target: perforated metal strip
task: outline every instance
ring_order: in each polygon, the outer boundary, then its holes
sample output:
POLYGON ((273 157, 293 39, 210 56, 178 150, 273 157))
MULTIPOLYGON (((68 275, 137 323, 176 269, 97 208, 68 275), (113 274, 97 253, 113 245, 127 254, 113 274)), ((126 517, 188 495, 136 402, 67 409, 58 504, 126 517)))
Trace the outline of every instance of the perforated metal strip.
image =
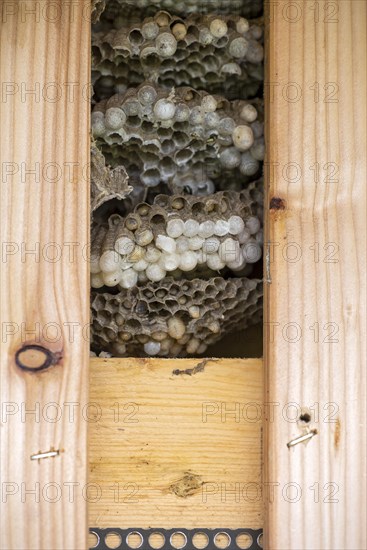
POLYGON ((114 534, 119 536, 121 540, 119 545, 114 544, 113 548, 117 550, 130 550, 137 547, 141 550, 149 550, 159 547, 150 545, 149 540, 150 535, 158 533, 164 536, 164 544, 158 548, 162 550, 196 550, 200 547, 194 545, 194 538, 195 534, 206 534, 208 542, 205 548, 208 550, 214 550, 218 548, 226 548, 226 550, 237 550, 245 548, 249 550, 262 550, 261 542, 262 530, 242 529, 204 529, 206 528, 188 529, 181 528, 173 529, 161 529, 157 528, 151 529, 130 528, 130 529, 107 528, 103 529, 95 528, 90 528, 90 532, 96 536, 97 540, 93 550, 110 550, 111 546, 108 546, 106 540, 108 536, 114 534), (181 544, 173 546, 174 538, 175 533, 180 535, 182 541, 181 544), (240 542, 240 535, 247 535, 248 545, 245 545, 240 542), (135 545, 129 545, 129 536, 134 536, 135 545))

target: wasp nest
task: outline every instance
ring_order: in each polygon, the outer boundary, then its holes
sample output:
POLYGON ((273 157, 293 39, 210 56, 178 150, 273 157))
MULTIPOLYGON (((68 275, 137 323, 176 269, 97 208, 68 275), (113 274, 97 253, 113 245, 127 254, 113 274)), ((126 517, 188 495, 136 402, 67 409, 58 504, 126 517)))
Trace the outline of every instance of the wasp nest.
POLYGON ((227 98, 252 97, 258 92, 263 76, 263 48, 261 43, 263 38, 262 27, 250 24, 247 19, 239 16, 194 15, 182 19, 164 12, 158 12, 154 18, 146 18, 141 24, 131 24, 129 28, 116 29, 94 33, 92 41, 94 87, 99 98, 108 97, 112 94, 126 91, 128 86, 141 84, 144 80, 149 80, 169 89, 175 86, 191 86, 198 90, 203 89, 212 93, 223 93, 227 98))
POLYGON ((225 334, 241 326, 241 328, 260 321, 262 306, 262 286, 260 280, 243 278, 225 280, 219 276, 208 280, 196 279, 177 282, 171 278, 167 278, 160 282, 150 283, 121 291, 118 295, 92 292, 92 323, 91 332, 92 344, 95 350, 108 350, 115 356, 181 356, 204 353, 208 345, 215 343, 225 334))
POLYGON ((170 275, 179 280, 185 278, 186 274, 208 278, 224 270, 240 275, 248 275, 252 265, 260 260, 262 253, 262 244, 263 238, 260 218, 255 214, 258 205, 247 189, 241 193, 229 192, 217 193, 208 198, 178 195, 158 195, 152 206, 144 203, 137 206, 134 211, 124 219, 116 215, 111 217, 108 227, 101 226, 94 229, 91 262, 91 283, 93 288, 112 287, 117 286, 121 289, 129 289, 149 281, 158 282, 170 275))
POLYGON ((117 356, 145 356, 178 357, 201 354, 227 333, 260 321, 262 314, 262 282, 258 277, 263 244, 263 186, 260 177, 264 157, 263 106, 260 96, 263 77, 263 33, 261 20, 250 22, 245 18, 260 16, 262 0, 92 0, 93 16, 96 21, 93 31, 93 78, 96 99, 92 115, 93 144, 92 149, 92 207, 93 211, 91 265, 92 305, 92 348, 95 353, 117 356))
POLYGON ((163 182, 173 190, 187 186, 192 194, 209 194, 215 191, 214 180, 230 170, 236 175, 250 177, 257 173, 264 156, 263 124, 259 115, 256 101, 237 100, 231 101, 186 87, 168 92, 147 82, 136 88, 129 89, 125 94, 118 94, 96 105, 92 114, 92 131, 108 161, 112 166, 125 165, 130 177, 137 178, 147 187, 153 187, 163 182))

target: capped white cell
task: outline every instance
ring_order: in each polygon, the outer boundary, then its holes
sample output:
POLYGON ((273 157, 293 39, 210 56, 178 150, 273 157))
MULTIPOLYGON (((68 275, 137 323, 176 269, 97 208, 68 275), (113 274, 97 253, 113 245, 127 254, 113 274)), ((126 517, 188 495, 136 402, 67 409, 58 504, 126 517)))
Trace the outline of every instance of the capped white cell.
POLYGON ((159 264, 164 270, 169 272, 172 271, 176 270, 179 266, 180 262, 180 257, 178 254, 174 253, 170 254, 168 253, 163 253, 160 258, 159 260, 159 264))
POLYGON ((199 229, 198 235, 203 238, 208 238, 214 235, 215 229, 215 223, 211 220, 205 220, 207 221, 201 223, 199 229))
POLYGON ((102 274, 101 272, 99 273, 95 273, 91 274, 91 284, 92 288, 100 288, 104 286, 104 283, 102 274))
POLYGON ((189 250, 189 238, 182 236, 176 240, 176 252, 180 254, 189 250))
POLYGON ((155 263, 159 260, 162 253, 160 250, 153 245, 149 245, 146 249, 145 258, 148 263, 155 263))
POLYGON ((218 251, 219 250, 220 242, 216 237, 211 237, 207 239, 206 239, 204 243, 203 244, 203 250, 205 254, 212 254, 218 251))
POLYGON ((217 128, 220 119, 219 115, 215 112, 209 112, 205 114, 204 121, 205 126, 209 128, 217 128))
POLYGON ((111 272, 115 271, 118 267, 120 262, 120 254, 117 252, 113 250, 108 250, 103 253, 100 259, 100 267, 101 271, 106 272, 111 272))
POLYGON ((254 158, 259 161, 263 160, 265 156, 265 145, 263 137, 256 139, 252 147, 251 148, 251 153, 254 158))
POLYGON ((194 125, 200 125, 203 123, 204 119, 204 115, 203 110, 198 106, 196 106, 191 109, 190 119, 190 123, 194 125))
POLYGON ((155 45, 158 53, 161 57, 166 58, 170 57, 174 55, 177 49, 177 41, 173 34, 166 32, 162 32, 164 33, 159 34, 155 41, 155 45))
POLYGON ((216 110, 217 106, 217 102, 213 96, 211 95, 208 95, 204 96, 201 102, 201 106, 205 113, 206 112, 213 112, 216 110))
POLYGON ((121 269, 124 270, 131 268, 133 266, 133 262, 128 261, 125 256, 120 259, 120 264, 119 264, 121 269))
POLYGON ((225 220, 217 220, 215 224, 214 234, 218 236, 224 236, 228 234, 229 232, 229 222, 225 220))
POLYGON ((189 246, 190 250, 198 250, 202 248, 204 242, 204 238, 201 237, 197 235, 196 236, 189 238, 189 246))
POLYGON ((244 228, 242 232, 238 235, 238 240, 240 244, 243 244, 247 242, 250 238, 250 231, 246 228, 244 228))
MULTIPOLYGON (((221 69, 221 73, 225 74, 234 75, 241 75, 242 73, 241 67, 237 64, 239 63, 232 62, 231 63, 227 63, 223 65, 221 69)), ((234 121, 233 124, 234 126, 234 121)))
POLYGON ((224 150, 220 155, 220 162, 223 167, 229 169, 233 169, 239 166, 241 162, 241 154, 239 150, 234 147, 229 147, 225 149, 224 150))
POLYGON ((90 273, 92 274, 96 274, 100 272, 100 256, 96 254, 92 254, 90 260, 90 273))
POLYGON ((140 272, 145 271, 149 264, 148 263, 145 259, 140 259, 139 261, 135 262, 132 266, 135 271, 140 272))
POLYGON ((121 280, 123 272, 120 268, 119 268, 112 272, 104 272, 102 276, 104 284, 109 287, 112 287, 117 285, 121 280))
POLYGON ((205 27, 201 29, 200 28, 199 37, 199 42, 204 45, 208 45, 212 43, 214 39, 214 37, 212 33, 205 27))
POLYGON ((180 122, 189 120, 190 114, 190 109, 187 105, 183 103, 179 103, 176 107, 175 114, 175 120, 179 121, 180 122))
POLYGON ((260 220, 254 216, 251 216, 246 222, 246 226, 249 231, 252 235, 257 233, 260 229, 261 225, 260 220))
POLYGON ((200 265, 205 264, 207 259, 207 254, 201 249, 197 251, 196 250, 197 264, 200 265))
POLYGON ((260 245, 253 239, 252 239, 242 246, 242 253, 244 258, 247 263, 255 263, 261 259, 262 255, 262 249, 260 245))
POLYGON ((228 221, 229 225, 229 233, 233 235, 237 235, 241 233, 244 229, 245 228, 245 224, 241 217, 237 216, 231 216, 228 221))
POLYGON ((214 271, 218 271, 224 268, 225 264, 220 257, 218 253, 214 253, 207 256, 206 262, 208 267, 214 271))
POLYGON ((160 352, 161 346, 160 342, 152 341, 150 341, 144 344, 144 351, 147 355, 154 356, 158 354, 160 352))
POLYGON ((135 244, 133 240, 128 237, 124 236, 122 236, 117 239, 115 243, 115 249, 119 254, 123 256, 131 254, 135 246, 135 244))
POLYGON ((246 266, 246 262, 242 254, 240 254, 237 260, 227 263, 227 267, 233 271, 238 271, 242 270, 246 266))
POLYGON ((237 260, 240 254, 240 246, 238 241, 233 239, 229 237, 224 240, 221 244, 219 248, 219 256, 226 264, 237 260))
POLYGON ((251 123, 255 121, 258 115, 256 108, 252 105, 248 104, 243 107, 241 111, 240 116, 245 122, 251 123))
POLYGON ((248 41, 243 37, 237 37, 232 40, 229 46, 229 51, 231 55, 235 58, 239 59, 240 58, 244 58, 247 52, 248 48, 248 41))
POLYGON ((165 251, 163 252, 174 253, 176 250, 176 243, 175 239, 172 238, 164 235, 158 235, 156 239, 156 245, 158 249, 165 251))
POLYGON ((253 157, 250 151, 247 151, 241 154, 241 162, 239 167, 240 171, 243 175, 251 176, 255 175, 258 171, 260 166, 259 162, 253 157))
POLYGON ((195 252, 190 250, 181 254, 180 259, 179 268, 183 271, 187 272, 193 270, 197 265, 197 256, 195 252))
POLYGON ((142 229, 144 230, 139 230, 135 232, 135 239, 137 244, 144 247, 151 243, 154 238, 153 232, 149 229, 142 229))
POLYGON ((238 33, 242 34, 246 33, 249 29, 249 24, 248 20, 242 17, 240 17, 238 21, 236 23, 236 29, 238 33))
POLYGON ((163 98, 163 99, 158 100, 154 106, 154 112, 156 116, 159 120, 169 120, 173 119, 175 112, 175 106, 173 102, 169 100, 163 98))
POLYGON ((143 37, 148 40, 153 40, 159 33, 159 27, 157 23, 152 21, 143 24, 141 30, 143 37))
POLYGON ((263 244, 264 239, 263 230, 260 230, 256 233, 255 237, 256 243, 257 241, 260 245, 264 245, 263 244))
POLYGON ((125 355, 126 351, 126 345, 116 342, 113 344, 113 348, 114 352, 117 356, 121 356, 125 355))
POLYGON ((184 231, 184 224, 183 220, 179 219, 173 219, 168 221, 166 229, 167 233, 168 236, 175 239, 182 235, 184 231))
POLYGON ((166 271, 158 264, 152 264, 147 267, 147 268, 145 272, 149 280, 153 282, 157 282, 163 279, 166 275, 166 271))
POLYGON ((185 221, 183 235, 187 237, 192 237, 198 234, 200 225, 196 220, 192 219, 189 219, 185 221))
POLYGON ((245 151, 249 149, 253 145, 254 141, 254 137, 253 132, 250 126, 244 125, 236 126, 233 132, 232 137, 235 147, 241 151, 245 151))
POLYGON ((105 124, 104 115, 102 112, 98 111, 92 113, 91 118, 92 134, 96 137, 102 136, 105 133, 106 129, 105 124))
POLYGON ((131 253, 127 258, 127 262, 128 261, 132 263, 135 263, 139 261, 144 258, 145 254, 145 248, 142 247, 138 245, 136 245, 131 253))
POLYGON ((139 89, 138 94, 138 98, 141 104, 146 105, 151 105, 156 100, 157 94, 157 93, 154 87, 149 85, 144 85, 139 89))
POLYGON ((134 269, 130 268, 122 272, 122 277, 119 284, 122 288, 127 289, 135 287, 138 281, 138 275, 136 271, 134 269))
POLYGON ((116 107, 112 107, 106 110, 105 119, 106 126, 112 129, 119 129, 124 124, 126 120, 126 116, 125 112, 121 109, 116 107))
POLYGON ((145 271, 141 271, 143 272, 138 272, 138 283, 144 283, 148 282, 148 278, 145 271))
POLYGON ((220 38, 226 35, 228 28, 227 24, 221 19, 214 19, 211 23, 209 28, 212 35, 217 38, 220 38))

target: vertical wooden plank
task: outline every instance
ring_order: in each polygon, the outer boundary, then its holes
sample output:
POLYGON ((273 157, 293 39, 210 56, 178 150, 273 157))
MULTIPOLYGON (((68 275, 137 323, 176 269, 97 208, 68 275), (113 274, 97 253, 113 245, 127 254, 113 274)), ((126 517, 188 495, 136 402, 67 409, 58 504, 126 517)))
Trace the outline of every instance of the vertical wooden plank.
POLYGON ((2 503, 1 508, 1 549, 86 549, 87 521, 85 491, 87 464, 86 425, 81 413, 87 398, 89 295, 87 245, 89 238, 89 151, 90 5, 86 2, 4 0, 1 4, 1 196, 1 239, 2 245, 1 278, 2 283, 1 394, 2 399, 1 452, 2 503), (58 450, 58 455, 32 460, 33 454, 58 450), (42 347, 28 349, 29 344, 42 347), (51 358, 50 367, 44 360, 51 358))
POLYGON ((267 231, 269 244, 267 256, 266 333, 266 387, 265 402, 269 404, 265 438, 266 518, 267 549, 366 549, 366 325, 366 79, 366 1, 339 0, 330 2, 268 2, 268 68, 266 86, 268 163, 267 168, 269 220, 267 231), (287 443, 312 430, 318 433, 308 441, 288 448, 287 443))

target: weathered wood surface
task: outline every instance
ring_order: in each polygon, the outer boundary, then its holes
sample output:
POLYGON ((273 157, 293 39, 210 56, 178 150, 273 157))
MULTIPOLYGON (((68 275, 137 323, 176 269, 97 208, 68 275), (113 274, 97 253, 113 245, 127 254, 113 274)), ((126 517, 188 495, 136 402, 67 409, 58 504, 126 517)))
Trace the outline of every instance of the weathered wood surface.
POLYGON ((95 403, 89 427, 90 484, 96 484, 89 503, 89 526, 94 527, 156 527, 259 528, 263 525, 261 463, 261 450, 263 381, 261 360, 215 359, 202 363, 197 359, 178 360, 140 359, 91 359, 91 401, 95 403), (191 374, 176 373, 188 369, 191 374))
POLYGON ((1 508, 1 548, 7 550, 85 549, 87 544, 87 502, 83 495, 87 481, 87 423, 81 414, 88 390, 89 343, 86 326, 89 321, 89 281, 87 255, 89 235, 89 186, 88 182, 89 142, 90 23, 86 3, 54 1, 19 1, 2 1, 0 26, 1 42, 0 65, 1 95, 1 240, 2 244, 1 273, 2 330, 1 347, 1 397, 2 401, 1 452, 2 501, 1 508), (32 370, 45 366, 44 370, 31 372, 16 365, 16 353, 29 343, 43 347, 29 349, 18 355, 18 364, 32 370), (32 460, 31 456, 51 451, 58 455, 32 460))
POLYGON ((342 0, 336 2, 267 2, 268 36, 268 63, 265 87, 266 95, 268 164, 267 169, 269 219, 267 236, 269 240, 266 307, 266 402, 275 403, 275 417, 268 417, 265 441, 265 480, 274 487, 274 494, 266 499, 266 536, 268 549, 363 549, 367 547, 366 530, 366 170, 366 1, 342 0), (308 429, 319 432, 311 440, 289 449, 286 444, 308 429), (293 422, 304 412, 309 422, 293 422))

